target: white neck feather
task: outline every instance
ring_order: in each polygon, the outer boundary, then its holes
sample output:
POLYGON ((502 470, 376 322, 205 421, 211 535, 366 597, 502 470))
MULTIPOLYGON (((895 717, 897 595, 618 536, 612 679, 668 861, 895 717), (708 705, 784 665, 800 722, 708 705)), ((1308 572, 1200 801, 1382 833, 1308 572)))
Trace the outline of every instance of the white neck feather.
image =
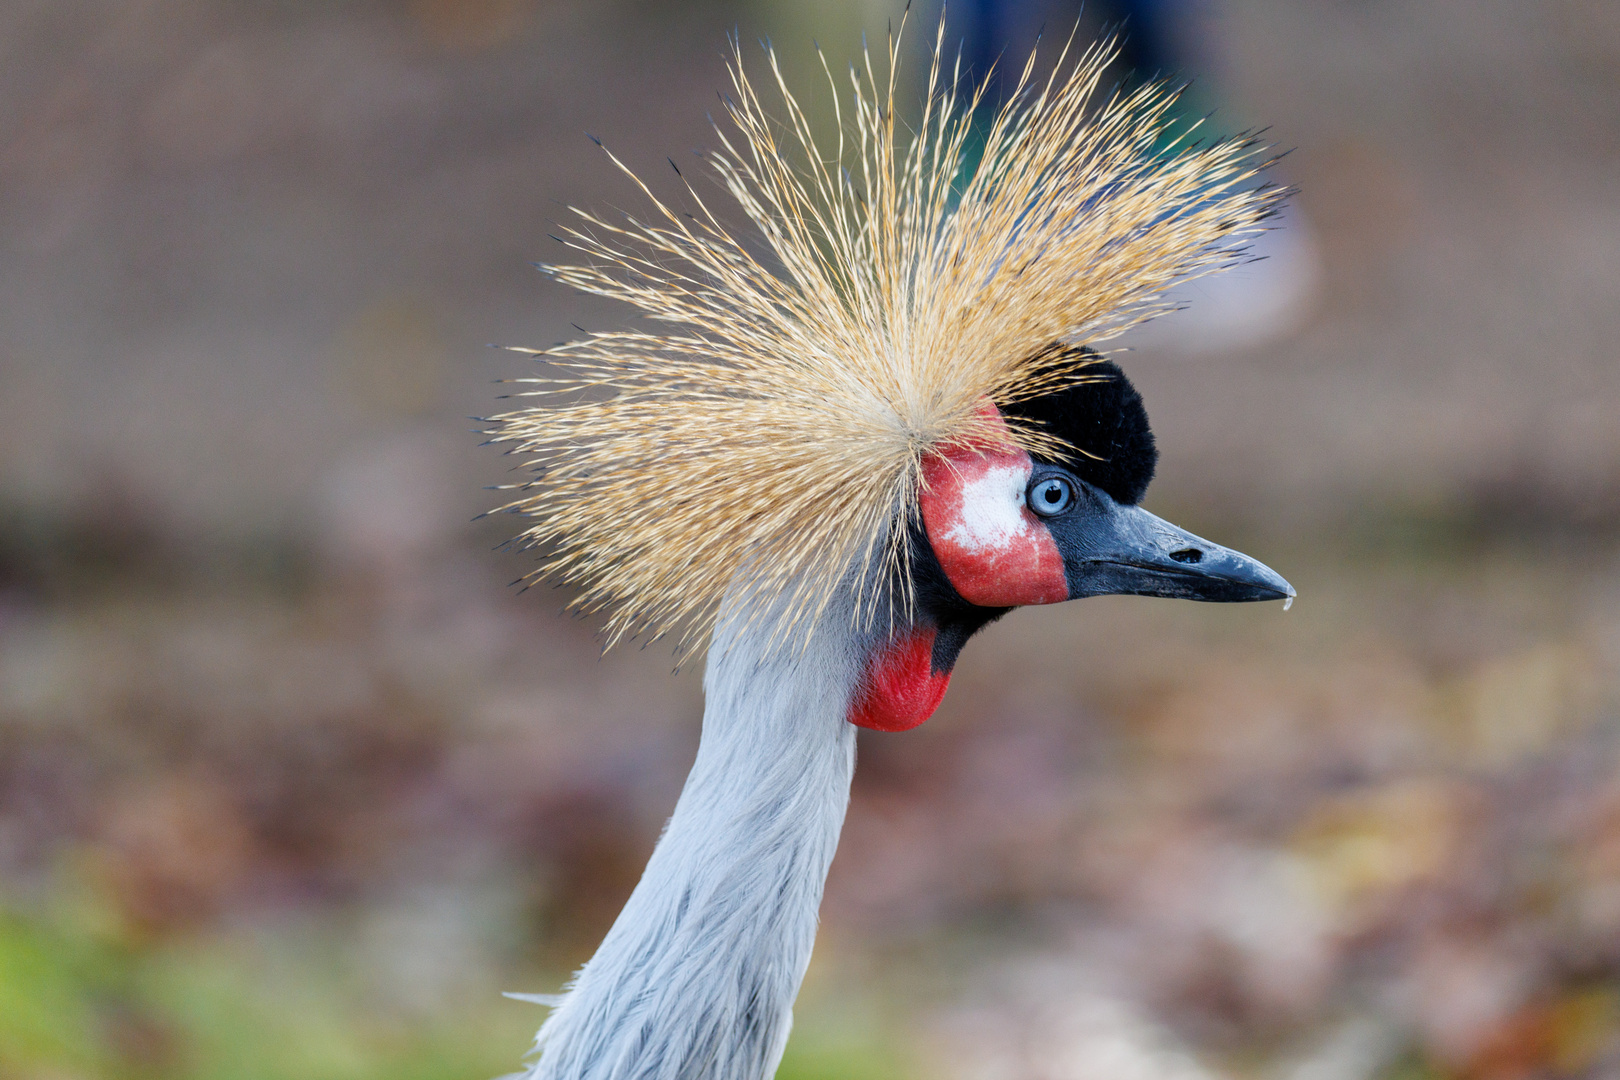
POLYGON ((824 881, 842 827, 854 765, 855 729, 845 718, 864 654, 864 637, 849 630, 849 613, 832 604, 804 650, 790 644, 767 654, 758 624, 746 625, 746 603, 728 602, 715 633, 705 677, 706 705, 699 753, 671 818, 637 888, 604 941, 540 1030, 530 1080, 764 1080, 773 1074, 788 1038, 792 1005, 811 955, 824 881))

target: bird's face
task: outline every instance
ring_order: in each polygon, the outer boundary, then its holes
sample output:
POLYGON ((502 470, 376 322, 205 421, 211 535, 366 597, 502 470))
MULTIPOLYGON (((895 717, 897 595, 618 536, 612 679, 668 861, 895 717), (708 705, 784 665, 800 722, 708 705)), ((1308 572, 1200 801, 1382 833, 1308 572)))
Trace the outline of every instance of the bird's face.
POLYGON ((1287 600, 1295 592, 1284 579, 1256 560, 1188 533, 1136 505, 1150 482, 1158 456, 1139 395, 1113 363, 1099 363, 1087 369, 1089 381, 1016 406, 1019 417, 1059 435, 1083 453, 1061 463, 990 445, 964 447, 925 461, 919 498, 920 519, 914 530, 914 619, 874 650, 850 713, 851 722, 881 730, 906 730, 928 719, 942 698, 954 661, 970 635, 1013 607, 1109 594, 1128 594, 1220 602, 1287 600))

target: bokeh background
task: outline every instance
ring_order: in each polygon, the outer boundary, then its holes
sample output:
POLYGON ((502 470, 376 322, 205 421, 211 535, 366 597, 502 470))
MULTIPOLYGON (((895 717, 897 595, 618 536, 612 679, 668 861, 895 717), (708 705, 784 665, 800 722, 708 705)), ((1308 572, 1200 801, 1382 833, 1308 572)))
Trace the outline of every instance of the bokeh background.
MULTIPOLYGON (((704 146, 729 34, 773 38, 794 78, 814 74, 812 39, 839 60, 899 14, 899 3, 765 0, 9 0, 0 10, 0 1079, 441 1080, 486 1078, 516 1068, 543 1013, 499 991, 551 992, 590 951, 634 883, 695 750, 701 706, 697 675, 660 645, 601 653, 593 624, 563 615, 561 593, 510 587, 533 564, 502 545, 515 523, 474 519, 510 466, 475 431, 524 359, 486 344, 543 345, 628 316, 545 281, 527 263, 559 256, 546 232, 568 203, 635 208, 637 196, 583 132, 662 184, 666 158, 704 146)), ((1177 31, 1219 125, 1269 125, 1295 198, 1287 249, 1208 308, 1260 315, 1211 330, 1197 300, 1122 358, 1154 417, 1164 456, 1149 508, 1273 564, 1300 590, 1292 611, 1114 598, 1014 614, 969 646, 940 714, 913 734, 863 736, 853 802, 784 1078, 1442 1080, 1620 1076, 1620 8, 1610 0, 1201 0, 1177 31)), ((1012 55, 1028 51, 1040 20, 999 28, 1012 55)), ((928 37, 938 6, 918 0, 912 27, 928 37)))

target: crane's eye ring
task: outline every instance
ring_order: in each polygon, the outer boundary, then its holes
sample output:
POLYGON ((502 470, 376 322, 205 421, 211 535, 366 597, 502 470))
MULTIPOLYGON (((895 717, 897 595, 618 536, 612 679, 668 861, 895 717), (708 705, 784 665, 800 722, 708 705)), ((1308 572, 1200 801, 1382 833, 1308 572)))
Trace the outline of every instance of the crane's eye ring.
POLYGON ((1054 516, 1065 511, 1074 503, 1074 489, 1070 481, 1060 476, 1052 476, 1038 480, 1031 484, 1027 492, 1026 501, 1030 509, 1042 516, 1054 516))

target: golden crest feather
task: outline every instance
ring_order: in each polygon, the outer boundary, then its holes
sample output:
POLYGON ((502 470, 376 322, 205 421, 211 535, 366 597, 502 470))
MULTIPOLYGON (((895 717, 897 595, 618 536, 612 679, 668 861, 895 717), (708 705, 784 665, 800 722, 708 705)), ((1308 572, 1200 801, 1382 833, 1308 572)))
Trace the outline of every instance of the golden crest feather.
MULTIPOLYGON (((607 611, 609 643, 629 633, 706 635, 725 590, 744 569, 780 633, 815 620, 840 583, 853 573, 859 612, 871 616, 903 560, 924 457, 952 445, 993 437, 979 411, 986 398, 1005 405, 1081 376, 1077 351, 1049 348, 1058 340, 1095 345, 1162 311, 1167 287, 1236 262, 1281 195, 1254 180, 1263 165, 1248 139, 1163 145, 1174 92, 1160 84, 1101 96, 1097 87, 1116 50, 1106 42, 1076 54, 1070 41, 1049 77, 1038 78, 1033 53, 1004 106, 977 122, 986 86, 958 96, 959 71, 945 72, 943 19, 936 37, 920 122, 910 129, 895 118, 900 33, 889 35, 887 73, 880 84, 869 55, 850 71, 847 103, 823 58, 837 113, 837 145, 827 152, 766 48, 779 117, 772 118, 734 45, 726 129, 707 160, 755 232, 734 230, 685 178, 688 213, 666 204, 609 152, 651 203, 652 221, 611 222, 583 209, 560 238, 587 261, 548 269, 562 283, 627 302, 666 331, 605 331, 534 353, 552 371, 523 381, 531 406, 493 417, 492 440, 509 444, 535 473, 503 508, 534 519, 522 538, 547 552, 536 574, 575 584, 578 608, 607 611)), ((1068 451, 1040 432, 1015 428, 1010 436, 1027 450, 1068 451)))

